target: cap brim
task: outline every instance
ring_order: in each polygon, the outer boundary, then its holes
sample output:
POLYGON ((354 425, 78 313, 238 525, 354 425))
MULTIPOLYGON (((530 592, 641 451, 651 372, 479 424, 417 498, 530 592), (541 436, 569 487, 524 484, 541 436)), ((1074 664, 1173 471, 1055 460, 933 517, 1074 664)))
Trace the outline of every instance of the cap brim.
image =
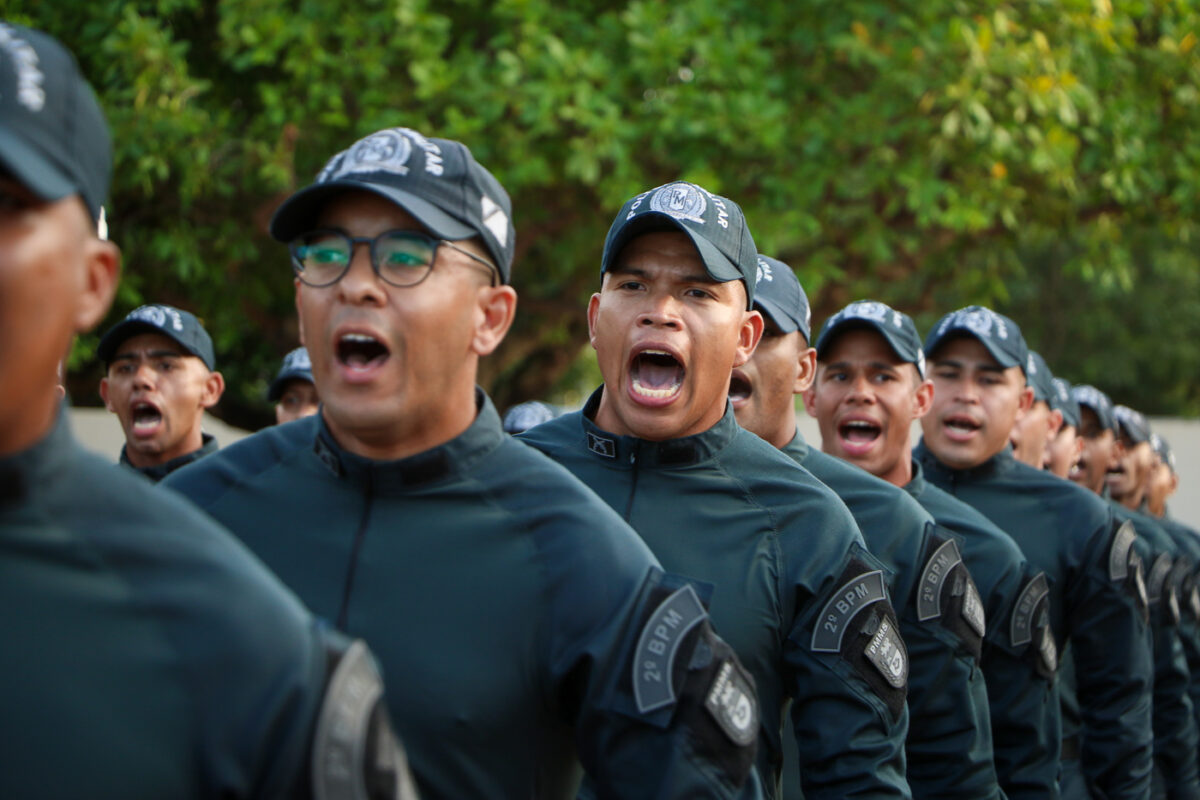
POLYGON ((980 336, 970 328, 964 327, 955 327, 947 330, 940 335, 925 348, 927 356, 931 355, 939 348, 948 341, 955 338, 971 338, 979 341, 1002 368, 1019 367, 1025 375, 1025 364, 997 347, 989 338, 980 336))
POLYGON ((448 240, 464 240, 478 235, 478 231, 418 196, 395 188, 352 179, 342 179, 308 187, 292 195, 275 212, 269 226, 270 235, 278 241, 287 243, 315 227, 316 218, 322 207, 332 197, 350 189, 374 194, 392 202, 409 213, 433 235, 448 240))
POLYGON ((22 137, 0 125, 0 164, 20 183, 40 199, 47 202, 53 202, 79 192, 74 182, 67 177, 40 151, 31 145, 22 137))
POLYGON ((761 293, 755 295, 754 305, 771 320, 782 333, 789 333, 801 329, 796 321, 787 313, 771 298, 762 296, 761 293))
POLYGON ((97 348, 97 355, 106 365, 110 364, 118 349, 123 342, 134 336, 144 333, 152 333, 161 335, 175 342, 187 353, 201 359, 210 369, 214 367, 190 346, 176 337, 168 330, 141 320, 125 320, 117 324, 104 335, 97 348))
POLYGON ((882 337, 897 358, 903 362, 917 365, 920 372, 919 353, 906 354, 900 342, 895 339, 892 329, 876 320, 856 316, 841 320, 822 331, 818 339, 817 348, 819 353, 828 349, 833 340, 844 333, 853 330, 868 330, 876 333, 882 337))
POLYGON ((291 370, 277 376, 272 382, 269 387, 267 396, 268 402, 277 402, 281 397, 287 383, 293 380, 304 380, 315 385, 311 372, 304 370, 291 370))

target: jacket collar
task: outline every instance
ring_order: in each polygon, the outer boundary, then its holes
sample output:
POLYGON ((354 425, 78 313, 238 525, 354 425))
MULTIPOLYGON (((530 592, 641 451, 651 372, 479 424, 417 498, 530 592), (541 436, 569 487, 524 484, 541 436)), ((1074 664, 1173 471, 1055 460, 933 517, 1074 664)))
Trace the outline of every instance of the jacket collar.
POLYGON ((64 405, 59 411, 57 419, 47 435, 29 448, 8 456, 0 457, 0 508, 21 503, 36 486, 51 486, 66 467, 76 450, 64 405))
POLYGON ((126 445, 122 447, 119 460, 121 465, 140 473, 156 483, 162 480, 172 472, 218 450, 218 444, 214 436, 202 432, 202 444, 200 448, 161 464, 144 467, 137 467, 128 460, 126 445))
MULTIPOLYGON (((936 482, 940 479, 970 481, 980 480, 1001 475, 1011 471, 1015 463, 1011 444, 1006 444, 1004 449, 986 461, 974 467, 966 469, 955 469, 941 462, 926 446, 922 438, 913 451, 913 459, 915 464, 919 463, 931 480, 936 482)), ((914 480, 917 475, 914 470, 914 480)))
POLYGON ((590 396, 581 413, 586 447, 595 457, 618 467, 627 467, 636 464, 640 467, 675 468, 687 467, 709 459, 727 446, 739 430, 731 405, 727 400, 724 415, 713 427, 701 433, 683 438, 652 441, 630 436, 620 436, 603 430, 592 421, 598 409, 603 389, 603 384, 590 396))
POLYGON ((503 443, 507 436, 503 431, 498 413, 485 392, 476 386, 476 418, 465 431, 450 441, 420 453, 401 459, 384 461, 371 459, 353 453, 340 446, 326 424, 322 414, 318 414, 317 434, 313 446, 313 452, 325 468, 340 478, 350 482, 369 486, 375 492, 400 494, 413 487, 438 483, 468 471, 481 459, 503 443))

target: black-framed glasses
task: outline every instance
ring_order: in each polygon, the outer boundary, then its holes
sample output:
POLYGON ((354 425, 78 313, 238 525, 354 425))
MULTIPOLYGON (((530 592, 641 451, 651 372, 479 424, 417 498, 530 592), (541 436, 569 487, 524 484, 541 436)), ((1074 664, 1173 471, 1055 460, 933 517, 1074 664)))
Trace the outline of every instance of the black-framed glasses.
POLYGON ((350 268, 355 244, 368 244, 372 269, 385 283, 400 288, 415 286, 425 280, 432 271, 438 247, 447 246, 487 268, 493 285, 496 285, 497 268, 490 262, 445 239, 438 239, 417 231, 401 230, 386 231, 374 237, 353 237, 340 230, 320 229, 301 235, 288 244, 295 274, 304 283, 315 288, 328 287, 338 282, 350 268))

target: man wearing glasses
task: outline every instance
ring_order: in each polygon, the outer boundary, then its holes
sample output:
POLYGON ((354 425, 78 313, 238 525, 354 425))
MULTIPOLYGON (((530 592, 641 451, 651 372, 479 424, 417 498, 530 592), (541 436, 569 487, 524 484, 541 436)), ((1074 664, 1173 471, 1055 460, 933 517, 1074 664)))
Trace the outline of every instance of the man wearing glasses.
POLYGON ((395 689, 388 702, 423 798, 502 797, 574 798, 583 765, 605 797, 756 797, 760 789, 753 773, 758 713, 754 687, 726 644, 713 633, 695 592, 684 580, 666 575, 637 535, 590 491, 551 461, 505 434, 490 399, 475 385, 478 360, 495 350, 512 322, 517 295, 509 283, 514 244, 510 198, 462 144, 398 128, 377 132, 334 157, 311 186, 288 198, 270 223, 273 237, 290 244, 302 338, 322 402, 321 414, 260 433, 175 474, 168 482, 238 534, 318 614, 370 641, 395 689))

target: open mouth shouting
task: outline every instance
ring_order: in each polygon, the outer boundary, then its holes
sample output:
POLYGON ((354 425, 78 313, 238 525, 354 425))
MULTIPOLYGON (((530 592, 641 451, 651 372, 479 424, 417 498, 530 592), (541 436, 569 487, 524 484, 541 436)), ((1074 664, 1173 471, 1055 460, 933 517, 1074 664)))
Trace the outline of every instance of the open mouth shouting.
POLYGON ((390 349, 374 334, 358 331, 343 332, 336 337, 335 356, 344 378, 353 383, 370 381, 390 356, 390 349))
POLYGON ((972 417, 965 414, 949 414, 942 419, 943 430, 947 438, 954 442, 965 443, 971 441, 983 426, 972 417))
POLYGON ((882 426, 876 421, 869 417, 857 415, 851 415, 840 419, 837 428, 839 444, 845 453, 851 457, 864 455, 870 451, 882 435, 882 426))
POLYGON ((686 371, 681 362, 673 353, 658 347, 648 346, 634 352, 629 364, 629 374, 630 378, 629 395, 641 405, 656 407, 665 406, 672 402, 679 393, 686 371))
POLYGON ((152 402, 145 400, 137 400, 132 403, 131 426, 131 431, 134 436, 140 438, 149 438, 158 433, 163 423, 163 416, 159 407, 152 402))
POLYGON ((728 395, 732 404, 735 409, 739 409, 745 406, 753 393, 753 387, 751 382, 742 370, 738 369, 734 369, 731 374, 730 386, 728 395))

